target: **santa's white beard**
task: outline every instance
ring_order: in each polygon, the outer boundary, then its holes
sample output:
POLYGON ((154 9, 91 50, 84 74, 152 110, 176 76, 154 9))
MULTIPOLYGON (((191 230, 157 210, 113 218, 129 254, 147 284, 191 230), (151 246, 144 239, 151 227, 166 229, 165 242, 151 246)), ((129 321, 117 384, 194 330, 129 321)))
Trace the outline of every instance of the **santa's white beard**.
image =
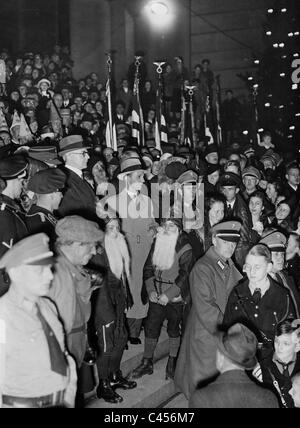
POLYGON ((124 236, 120 233, 115 237, 106 233, 104 243, 111 271, 119 280, 123 274, 124 268, 128 281, 130 277, 130 258, 128 249, 126 241, 124 236))
POLYGON ((163 231, 158 233, 156 239, 152 262, 155 268, 161 271, 167 270, 171 268, 174 262, 175 256, 175 250, 179 234, 178 230, 174 233, 168 234, 163 231))

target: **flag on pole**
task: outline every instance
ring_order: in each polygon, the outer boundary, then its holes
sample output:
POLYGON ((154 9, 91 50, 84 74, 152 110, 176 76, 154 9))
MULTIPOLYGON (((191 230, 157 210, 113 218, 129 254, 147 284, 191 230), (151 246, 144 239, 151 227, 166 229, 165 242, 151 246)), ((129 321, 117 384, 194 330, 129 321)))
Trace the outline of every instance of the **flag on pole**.
POLYGON ((139 90, 139 86, 138 88, 139 83, 137 78, 134 87, 133 107, 132 114, 132 137, 135 142, 140 146, 144 146, 145 139, 144 132, 144 122, 143 113, 140 101, 139 90))
POLYGON ((0 132, 5 132, 9 133, 9 130, 7 122, 4 114, 1 108, 0 109, 0 132))
POLYGON ((156 114, 155 131, 155 135, 156 149, 160 150, 161 152, 161 143, 168 143, 168 139, 167 126, 164 113, 163 111, 163 107, 162 90, 160 82, 157 89, 156 100, 156 114))
POLYGON ((29 127, 23 114, 24 113, 21 113, 20 118, 20 139, 25 139, 28 141, 32 139, 32 133, 29 127))
POLYGON ((50 106, 50 121, 52 125, 52 127, 55 133, 60 134, 58 135, 63 136, 63 130, 62 123, 58 108, 57 107, 54 103, 54 102, 52 99, 50 106))
POLYGON ((183 107, 183 115, 182 113, 183 122, 182 127, 183 125, 183 145, 186 145, 192 147, 193 143, 193 133, 192 118, 190 104, 191 103, 187 102, 184 98, 183 107))
POLYGON ((111 88, 110 79, 107 80, 106 90, 106 94, 108 102, 108 113, 109 119, 107 123, 106 130, 106 143, 107 147, 112 148, 116 153, 117 151, 117 140, 116 125, 114 120, 114 116, 112 110, 112 99, 111 88))
POLYGON ((21 121, 20 117, 16 109, 14 112, 12 124, 10 128, 10 132, 12 137, 12 141, 16 144, 19 144, 20 129, 20 125, 21 121))

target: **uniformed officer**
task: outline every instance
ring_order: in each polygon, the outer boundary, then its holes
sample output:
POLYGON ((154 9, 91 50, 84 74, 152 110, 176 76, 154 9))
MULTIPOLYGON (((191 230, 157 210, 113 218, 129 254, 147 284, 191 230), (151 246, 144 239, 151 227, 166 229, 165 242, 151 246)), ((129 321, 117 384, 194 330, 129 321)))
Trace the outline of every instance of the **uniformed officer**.
POLYGON ((30 209, 26 216, 26 222, 29 233, 34 234, 42 232, 46 233, 49 237, 51 241, 51 245, 53 245, 56 239, 55 228, 57 220, 53 212, 58 209, 63 196, 62 192, 65 188, 67 177, 60 169, 55 168, 44 170, 37 173, 30 179, 27 186, 28 190, 36 194, 36 202, 30 209))
POLYGON ((0 300, 0 394, 0 407, 17 407, 34 408, 63 406, 74 407, 77 379, 74 361, 66 351, 63 327, 59 320, 57 310, 54 304, 47 298, 53 276, 51 269, 53 262, 53 255, 48 246, 49 238, 44 234, 38 234, 20 241, 0 259, 0 268, 5 270, 9 276, 11 283, 9 290, 0 300))
POLYGON ((295 308, 288 289, 283 287, 270 276, 272 269, 272 258, 271 253, 267 246, 263 244, 258 244, 251 249, 247 256, 243 270, 247 275, 247 279, 233 289, 229 297, 224 317, 224 325, 226 328, 238 322, 248 326, 255 333, 260 344, 258 355, 259 360, 270 357, 273 351, 273 345, 277 325, 289 318, 295 318, 295 308))
POLYGON ((240 236, 241 223, 234 221, 220 223, 212 228, 213 245, 208 251, 195 265, 190 276, 190 284, 192 300, 192 307, 189 316, 177 364, 175 376, 175 383, 188 399, 199 384, 206 383, 217 374, 215 358, 216 352, 216 344, 214 336, 222 322, 228 297, 232 289, 240 280, 242 276, 233 263, 231 259, 236 249, 240 236))
MULTIPOLYGON (((28 231, 25 222, 23 212, 17 201, 20 197, 22 191, 23 181, 26 178, 28 163, 23 156, 16 155, 0 160, 0 177, 2 181, 0 200, 0 258, 16 243, 28 235, 28 231)), ((6 292, 8 288, 8 282, 0 275, 0 296, 6 292)))

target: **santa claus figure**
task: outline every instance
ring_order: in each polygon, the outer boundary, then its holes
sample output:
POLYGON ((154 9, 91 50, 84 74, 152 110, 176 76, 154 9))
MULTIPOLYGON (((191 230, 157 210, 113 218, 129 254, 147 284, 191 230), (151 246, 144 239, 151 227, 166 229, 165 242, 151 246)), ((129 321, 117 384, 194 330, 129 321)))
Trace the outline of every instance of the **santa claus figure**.
POLYGON ((116 404, 122 402, 123 398, 116 393, 116 389, 130 390, 136 387, 136 383, 123 377, 120 366, 124 350, 126 346, 128 338, 126 326, 126 318, 125 314, 129 310, 133 303, 130 290, 130 257, 126 241, 124 235, 120 233, 120 228, 118 219, 114 218, 106 218, 106 231, 103 246, 103 251, 97 261, 98 269, 101 264, 105 273, 105 279, 103 285, 98 291, 94 304, 94 324, 96 332, 99 351, 99 355, 97 359, 97 365, 99 380, 99 385, 97 391, 98 398, 102 398, 107 402, 116 404))
POLYGON ((132 378, 137 379, 145 375, 153 374, 153 356, 160 334, 163 323, 167 318, 168 322, 167 330, 169 337, 169 357, 166 369, 166 379, 173 379, 176 365, 176 361, 180 345, 182 323, 185 310, 188 306, 190 300, 189 285, 189 274, 193 264, 193 258, 192 247, 190 246, 187 234, 182 229, 182 220, 173 215, 168 218, 163 220, 162 227, 158 229, 156 239, 152 247, 144 267, 144 287, 146 288, 150 303, 147 317, 145 321, 145 343, 144 354, 142 362, 132 373, 132 378))

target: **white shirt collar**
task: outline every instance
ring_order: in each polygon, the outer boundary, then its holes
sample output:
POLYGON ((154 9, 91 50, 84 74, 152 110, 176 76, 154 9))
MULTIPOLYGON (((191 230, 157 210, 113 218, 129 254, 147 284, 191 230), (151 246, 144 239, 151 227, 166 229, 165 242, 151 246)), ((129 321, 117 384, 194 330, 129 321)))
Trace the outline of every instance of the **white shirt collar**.
POLYGON ((269 280, 263 287, 258 287, 253 284, 249 283, 249 288, 252 295, 252 297, 255 291, 255 290, 260 289, 261 291, 261 297, 263 297, 269 289, 271 285, 269 280))
POLYGON ((67 168, 73 172, 81 178, 83 178, 83 174, 82 171, 69 165, 65 165, 66 167, 67 168))
POLYGON ((295 186, 290 183, 288 183, 291 188, 295 191, 299 190, 298 189, 298 186, 295 186))

